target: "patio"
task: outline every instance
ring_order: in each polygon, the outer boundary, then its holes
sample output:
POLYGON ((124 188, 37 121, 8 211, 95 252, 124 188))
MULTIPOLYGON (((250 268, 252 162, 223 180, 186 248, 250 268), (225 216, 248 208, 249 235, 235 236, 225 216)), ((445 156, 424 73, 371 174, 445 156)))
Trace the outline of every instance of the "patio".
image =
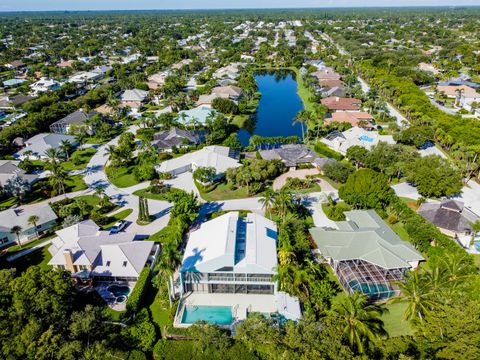
POLYGON ((115 297, 113 293, 108 290, 108 287, 112 285, 124 285, 129 287, 130 292, 127 296, 131 294, 131 292, 135 286, 136 282, 98 282, 94 284, 94 288, 97 292, 112 310, 119 311, 126 311, 126 305, 127 301, 119 302, 117 301, 117 297, 115 297))

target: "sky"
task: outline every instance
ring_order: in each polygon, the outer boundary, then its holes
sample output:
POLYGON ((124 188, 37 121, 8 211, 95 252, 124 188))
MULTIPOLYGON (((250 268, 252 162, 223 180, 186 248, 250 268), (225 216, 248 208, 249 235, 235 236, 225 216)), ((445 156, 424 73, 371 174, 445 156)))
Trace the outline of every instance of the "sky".
POLYGON ((222 0, 116 0, 0 0, 0 11, 37 11, 60 10, 132 10, 155 9, 215 9, 238 8, 287 8, 310 7, 338 7, 375 6, 443 6, 480 5, 480 0, 230 0, 228 1, 222 0))

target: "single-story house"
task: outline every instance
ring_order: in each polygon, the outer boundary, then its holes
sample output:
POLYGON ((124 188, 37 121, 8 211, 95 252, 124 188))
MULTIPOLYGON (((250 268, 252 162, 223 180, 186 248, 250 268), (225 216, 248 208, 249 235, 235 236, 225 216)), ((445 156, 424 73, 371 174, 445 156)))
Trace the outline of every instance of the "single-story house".
POLYGON ((78 85, 86 85, 84 84, 95 82, 103 77, 103 74, 96 72, 91 71, 93 72, 80 72, 75 74, 70 77, 69 76, 68 82, 74 83, 78 85))
POLYGON ((334 111, 342 110, 345 111, 360 111, 361 105, 362 105, 362 101, 358 99, 352 98, 344 98, 334 96, 328 97, 321 100, 321 104, 327 107, 329 110, 334 111))
POLYGON ((208 146, 194 152, 188 153, 179 157, 164 161, 158 165, 155 166, 156 171, 160 173, 169 173, 174 176, 184 173, 188 171, 193 171, 200 167, 212 167, 215 169, 217 176, 222 176, 228 168, 234 168, 242 166, 238 160, 238 153, 228 147, 214 145, 216 146, 208 146))
POLYGON ((12 87, 20 85, 26 82, 27 81, 23 79, 13 78, 14 79, 10 79, 3 81, 3 86, 6 87, 12 87))
POLYGON ((198 99, 195 104, 196 107, 211 107, 212 105, 213 100, 217 98, 221 98, 228 99, 230 95, 226 94, 203 94, 205 95, 200 95, 198 99))
POLYGON ((342 87, 332 87, 321 91, 321 96, 324 97, 342 97, 346 96, 346 92, 344 88, 342 87))
POLYGON ((41 78, 40 80, 30 85, 30 87, 32 90, 34 94, 42 93, 45 92, 58 90, 61 86, 61 83, 60 83, 55 80, 45 78, 41 78))
POLYGON ((326 89, 338 87, 339 88, 344 88, 344 82, 340 80, 330 79, 321 79, 319 82, 320 87, 326 89))
POLYGON ((420 205, 417 211, 419 214, 429 222, 437 226, 441 232, 456 239, 463 247, 468 248, 470 245, 470 241, 475 234, 473 233, 472 224, 480 220, 480 217, 464 206, 464 202, 449 199, 439 202, 426 202, 420 205))
POLYGON ((68 68, 73 66, 74 61, 72 60, 63 60, 59 62, 56 66, 60 68, 68 68))
POLYGON ((418 67, 419 69, 424 71, 432 73, 433 75, 437 75, 441 73, 434 65, 427 63, 423 63, 423 62, 418 65, 418 67))
POLYGON ((345 155, 348 149, 353 146, 361 146, 369 150, 375 146, 380 142, 385 142, 389 144, 395 144, 395 141, 391 135, 381 135, 375 131, 368 131, 357 126, 355 126, 343 132, 333 131, 320 141, 333 150, 345 155))
POLYGON ((103 231, 91 220, 86 220, 72 226, 56 231, 57 237, 52 240, 52 246, 48 249, 53 255, 48 264, 61 269, 71 272, 73 276, 87 277, 103 281, 136 281, 142 271, 148 263, 153 263, 159 251, 159 247, 152 241, 134 241, 135 235, 127 232, 112 234, 108 231, 103 231))
POLYGON ((373 128, 373 116, 367 112, 357 112, 341 111, 337 111, 333 113, 332 112, 331 117, 324 119, 324 124, 328 125, 334 122, 343 123, 349 123, 353 126, 359 126, 359 123, 363 122, 364 124, 366 121, 364 128, 373 128))
POLYGON ((345 212, 346 221, 335 222, 336 229, 316 227, 309 230, 314 242, 318 248, 316 252, 322 256, 333 269, 335 274, 346 291, 352 294, 356 291, 366 294, 370 301, 381 301, 399 295, 399 291, 394 282, 402 280, 409 269, 415 269, 424 258, 411 244, 401 240, 398 236, 381 218, 374 210, 356 210, 345 212))
POLYGON ((129 90, 125 90, 123 94, 122 94, 120 98, 121 104, 124 107, 129 107, 133 109, 137 109, 142 107, 142 105, 146 100, 148 95, 148 91, 137 89, 133 89, 129 90))
POLYGON ((86 112, 81 109, 76 111, 57 121, 50 125, 50 132, 58 134, 69 134, 70 129, 72 125, 75 126, 81 126, 86 129, 87 133, 92 134, 94 130, 86 125, 86 121, 95 116, 100 114, 94 111, 86 112))
POLYGON ((436 90, 440 93, 444 93, 447 97, 452 98, 462 97, 467 98, 480 99, 480 94, 473 88, 469 86, 463 85, 459 85, 461 86, 438 86, 436 90))
POLYGON ((320 158, 314 151, 304 145, 298 144, 285 144, 277 148, 266 150, 262 150, 259 152, 262 159, 267 160, 281 160, 283 164, 287 167, 294 168, 300 164, 311 164, 314 166, 318 166, 320 158))
POLYGON ((21 150, 14 154, 14 157, 21 160, 28 157, 33 160, 45 159, 45 150, 52 148, 58 149, 62 141, 69 141, 73 147, 77 146, 78 142, 74 136, 60 134, 48 133, 42 133, 34 136, 24 142, 25 148, 21 149, 21 150), (24 154, 29 150, 32 154, 28 155, 28 156, 24 154))
POLYGON ((44 206, 23 206, 12 209, 8 209, 0 212, 0 246, 19 241, 16 234, 11 232, 12 228, 15 226, 20 226, 21 230, 19 236, 20 242, 24 242, 44 233, 56 224, 57 217, 55 213, 48 204, 44 206), (39 217, 35 224, 29 223, 29 219, 32 215, 39 217))
POLYGON ((159 132, 155 134, 153 139, 152 146, 161 151, 171 151, 173 147, 179 148, 188 146, 192 145, 196 145, 201 143, 203 136, 198 132, 185 130, 174 127, 171 129, 159 132))
POLYGON ((25 67, 26 65, 23 61, 19 60, 15 60, 11 62, 4 65, 9 69, 13 69, 17 70, 25 67))
POLYGON ((229 99, 238 102, 243 95, 243 90, 240 88, 236 86, 220 86, 222 87, 217 87, 213 88, 211 93, 215 95, 222 96, 223 96, 227 95, 229 99))
POLYGON ((32 184, 38 180, 39 176, 34 174, 27 174, 26 171, 18 167, 20 161, 8 160, 0 160, 0 187, 4 187, 10 179, 18 176, 30 184, 32 184))
POLYGON ((160 87, 162 87, 165 83, 166 78, 169 76, 169 72, 159 72, 148 77, 148 81, 147 84, 150 90, 155 90, 160 87))
POLYGON ((204 106, 200 106, 189 110, 183 110, 179 112, 178 120, 185 125, 193 124, 194 120, 195 121, 200 124, 204 125, 208 118, 213 118, 217 115, 217 111, 209 107, 204 106))
POLYGON ((337 73, 331 68, 328 67, 321 70, 318 70, 310 74, 312 76, 320 81, 321 80, 340 80, 341 76, 337 73))
POLYGON ((200 228, 190 233, 180 270, 181 296, 174 323, 175 327, 188 327, 195 321, 189 317, 189 312, 197 306, 221 306, 226 310, 224 326, 228 326, 236 321, 245 320, 249 311, 267 314, 276 314, 295 321, 302 317, 298 299, 278 291, 275 277, 277 264, 277 227, 274 222, 258 214, 250 213, 241 218, 238 212, 230 212, 201 224, 200 228))

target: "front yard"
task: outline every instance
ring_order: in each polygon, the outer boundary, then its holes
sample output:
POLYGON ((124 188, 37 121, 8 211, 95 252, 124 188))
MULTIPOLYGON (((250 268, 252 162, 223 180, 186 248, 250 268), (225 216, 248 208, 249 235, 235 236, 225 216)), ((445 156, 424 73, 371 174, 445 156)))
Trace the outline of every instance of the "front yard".
POLYGON ((212 190, 206 189, 201 185, 196 182, 195 183, 198 189, 202 198, 207 201, 212 201, 229 200, 247 198, 252 196, 249 195, 246 187, 235 188, 230 184, 224 182, 216 185, 212 190))

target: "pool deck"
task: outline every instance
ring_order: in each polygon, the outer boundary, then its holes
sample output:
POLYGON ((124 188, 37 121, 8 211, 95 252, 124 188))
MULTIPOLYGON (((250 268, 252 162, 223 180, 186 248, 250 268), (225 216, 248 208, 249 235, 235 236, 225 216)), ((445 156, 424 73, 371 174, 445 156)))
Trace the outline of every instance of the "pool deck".
POLYGON ((195 306, 225 306, 232 307, 232 311, 234 322, 246 319, 248 311, 249 312, 273 313, 278 311, 278 307, 277 300, 275 295, 241 294, 219 294, 197 293, 191 293, 185 295, 182 299, 177 310, 174 323, 175 327, 187 327, 192 324, 182 324, 183 312, 186 305, 195 306))
POLYGON ((126 301, 122 303, 116 302, 115 298, 111 292, 106 289, 112 285, 125 285, 129 287, 131 292, 132 291, 136 283, 132 282, 124 283, 126 282, 99 282, 95 284, 94 288, 111 309, 117 311, 126 311, 126 301))

